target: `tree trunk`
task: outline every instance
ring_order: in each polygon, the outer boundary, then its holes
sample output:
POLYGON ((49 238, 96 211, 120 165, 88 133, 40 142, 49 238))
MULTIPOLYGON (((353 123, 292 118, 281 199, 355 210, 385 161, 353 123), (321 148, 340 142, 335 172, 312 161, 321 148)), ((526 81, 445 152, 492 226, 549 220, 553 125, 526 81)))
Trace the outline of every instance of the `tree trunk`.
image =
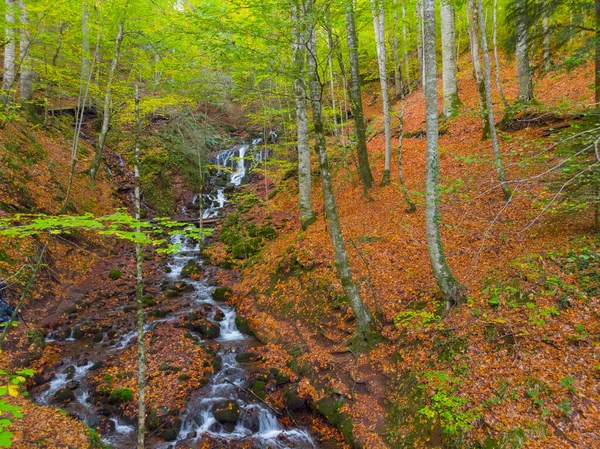
POLYGON ((530 67, 528 50, 529 52, 528 20, 527 13, 528 15, 526 0, 517 0, 516 23, 516 60, 518 80, 518 101, 525 103, 530 102, 533 98, 532 76, 530 67))
MULTIPOLYGON (((335 254, 335 264, 346 296, 356 318, 356 337, 360 339, 366 339, 373 331, 374 326, 372 317, 368 309, 362 300, 352 276, 348 259, 346 247, 342 233, 328 160, 322 113, 322 85, 319 80, 316 57, 316 39, 313 27, 311 25, 309 41, 309 66, 310 94, 315 132, 316 150, 319 160, 326 215, 328 220, 330 236, 335 254)), ((307 16, 311 17, 313 10, 313 0, 307 0, 307 16)))
POLYGON ((35 73, 33 70, 32 59, 30 52, 31 42, 29 24, 29 19, 27 9, 24 0, 19 0, 21 30, 20 35, 20 72, 20 98, 22 102, 28 103, 31 101, 33 94, 33 84, 35 73))
MULTIPOLYGON (((145 343, 144 339, 145 335, 144 327, 145 323, 145 312, 143 298, 143 250, 142 246, 139 242, 135 244, 136 254, 136 280, 137 320, 138 350, 138 420, 137 449, 144 449, 145 429, 145 408, 146 364, 145 343)), ((139 87, 136 83, 135 90, 136 139, 135 146, 135 163, 134 167, 135 185, 134 197, 135 205, 135 218, 139 223, 141 208, 140 188, 141 186, 139 165, 140 167, 140 154, 139 142, 141 131, 141 125, 139 109, 139 87)), ((140 233, 141 231, 139 224, 135 231, 140 233)))
POLYGON ((438 142, 439 137, 438 124, 437 60, 436 53, 436 47, 435 0, 424 0, 424 49, 425 89, 427 133, 426 166, 426 229, 428 248, 432 270, 438 285, 444 297, 447 311, 459 304, 463 301, 460 286, 452 274, 447 264, 442 245, 440 231, 439 198, 439 175, 438 142))
POLYGON ((444 100, 443 115, 447 118, 454 116, 458 111, 461 105, 458 94, 457 83, 456 41, 455 30, 455 11, 453 3, 449 0, 442 0, 440 8, 441 22, 442 55, 443 77, 443 88, 444 100))
POLYGON ((417 52, 419 67, 419 77, 421 81, 421 85, 424 89, 424 69, 423 46, 423 8, 422 1, 418 1, 416 4, 417 22, 417 52))
POLYGON ((403 44, 404 58, 405 68, 406 84, 409 94, 411 91, 411 86, 410 67, 408 53, 408 36, 407 25, 406 8, 405 1, 403 0, 402 3, 403 30, 403 44))
POLYGON ((391 44, 394 66, 394 80, 395 96, 398 97, 401 95, 402 82, 401 77, 401 66, 399 46, 399 40, 398 36, 399 26, 399 18, 397 0, 393 0, 393 27, 391 39, 391 44))
POLYGON ((16 5, 15 0, 5 0, 5 19, 6 23, 5 28, 5 36, 6 44, 4 48, 4 61, 3 66, 4 70, 3 75, 2 88, 3 102, 6 107, 11 97, 11 90, 14 84, 16 75, 16 39, 14 25, 15 27, 15 15, 16 5))
POLYGON ((312 196, 311 173, 307 102, 307 93, 304 68, 306 57, 306 21, 304 13, 304 0, 292 4, 293 44, 292 48, 295 71, 294 87, 296 110, 298 166, 299 200, 300 222, 303 230, 316 221, 312 205, 312 196))
POLYGON ((493 40, 494 52, 496 75, 496 85, 501 99, 504 105, 505 109, 509 109, 509 105, 506 99, 501 83, 501 75, 500 64, 497 45, 497 0, 494 0, 493 15, 493 40))
POLYGON ((478 7, 481 37, 482 49, 484 60, 485 72, 484 76, 485 84, 486 101, 489 106, 487 111, 492 143, 494 159, 494 163, 501 186, 506 200, 510 200, 512 193, 506 180, 500 156, 498 139, 496 130, 491 92, 491 65, 488 51, 486 23, 484 16, 483 5, 482 0, 478 0, 478 7))
POLYGON ((352 113, 354 118, 359 170, 359 174, 363 185, 364 193, 367 194, 367 189, 373 186, 373 177, 369 163, 366 141, 366 127, 364 119, 361 91, 361 85, 359 64, 358 57, 358 42, 355 24, 355 14, 353 4, 353 0, 346 0, 345 14, 347 29, 347 39, 349 52, 350 70, 350 79, 349 94, 352 113))
MULTIPOLYGON (((89 17, 88 6, 87 1, 82 1, 82 19, 81 23, 82 27, 82 54, 83 52, 82 61, 82 78, 80 79, 86 80, 91 79, 91 67, 89 59, 90 50, 89 29, 89 17)), ((87 107, 87 101, 83 106, 83 107, 87 107)))
POLYGON ((473 74, 476 81, 480 106, 482 122, 482 139, 484 140, 490 137, 490 130, 489 115, 484 112, 490 109, 486 99, 485 90, 485 85, 483 71, 481 64, 480 47, 478 30, 479 26, 478 22, 478 9, 476 5, 476 0, 467 0, 467 10, 468 26, 473 66, 473 74))
POLYGON ((401 108, 399 120, 399 132, 397 153, 398 163, 398 170, 400 185, 405 200, 407 204, 406 212, 411 213, 416 212, 416 207, 415 203, 411 199, 407 189, 405 183, 403 172, 403 130, 405 114, 405 100, 404 89, 401 85, 401 108))
POLYGON ((600 108, 600 0, 595 0, 595 25, 596 29, 595 38, 595 98, 596 108, 600 108))
POLYGON ((90 174, 93 181, 103 161, 103 155, 105 142, 109 129, 111 115, 110 111, 111 107, 112 91, 112 83, 117 68, 124 31, 121 23, 118 29, 115 45, 115 51, 114 55, 108 76, 105 93, 103 113, 103 119, 102 126, 98 141, 98 145, 93 163, 90 169, 90 174))
POLYGON ((551 66, 550 45, 551 41, 550 30, 548 13, 545 13, 542 20, 543 34, 543 61, 544 71, 547 72, 550 70, 551 66))
POLYGON ((390 112, 388 88, 387 81, 386 58, 385 35, 385 26, 384 5, 383 0, 371 0, 372 15, 374 27, 378 58, 379 73, 383 107, 385 142, 385 159, 383 176, 381 186, 389 185, 390 181, 391 153, 391 131, 390 112))

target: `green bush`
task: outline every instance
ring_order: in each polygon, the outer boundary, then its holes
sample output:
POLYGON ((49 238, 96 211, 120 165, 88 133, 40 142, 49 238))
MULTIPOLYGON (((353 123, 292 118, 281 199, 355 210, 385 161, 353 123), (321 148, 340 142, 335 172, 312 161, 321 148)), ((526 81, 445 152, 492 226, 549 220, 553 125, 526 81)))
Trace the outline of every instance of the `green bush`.
POLYGON ((126 388, 116 389, 111 392, 109 398, 109 402, 114 403, 120 403, 131 402, 133 399, 133 393, 130 389, 126 388))
POLYGON ((111 268, 109 272, 109 278, 112 280, 117 280, 121 278, 122 276, 122 272, 117 268, 111 268))

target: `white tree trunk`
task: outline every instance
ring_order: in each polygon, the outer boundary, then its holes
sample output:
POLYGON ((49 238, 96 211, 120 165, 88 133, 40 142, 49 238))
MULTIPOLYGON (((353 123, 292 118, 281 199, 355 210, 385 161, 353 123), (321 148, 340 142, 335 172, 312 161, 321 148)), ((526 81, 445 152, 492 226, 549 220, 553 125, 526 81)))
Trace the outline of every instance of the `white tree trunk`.
MULTIPOLYGON (((144 449, 145 431, 145 401, 146 371, 145 334, 145 314, 143 298, 144 294, 143 289, 143 247, 139 242, 135 244, 136 254, 136 284, 137 314, 136 318, 137 324, 138 348, 138 420, 137 449, 144 449)), ((135 187, 134 193, 135 211, 135 218, 139 222, 141 214, 141 199, 140 160, 140 151, 139 142, 141 131, 141 124, 139 108, 139 87, 136 83, 135 91, 136 138, 134 159, 135 159, 134 167, 135 187)), ((140 233, 142 231, 138 225, 136 232, 140 233)))
POLYGON ((383 186, 388 185, 390 181, 391 153, 392 149, 391 144, 391 133, 390 112, 388 88, 387 82, 386 61, 385 34, 385 26, 384 5, 383 0, 371 0, 371 7, 377 48, 379 72, 383 106, 385 142, 385 158, 383 178, 381 184, 383 186))
POLYGON ((20 86, 20 97, 21 101, 28 102, 32 99, 33 93, 33 83, 35 76, 33 68, 31 53, 31 42, 28 12, 24 0, 19 0, 21 30, 20 35, 20 59, 21 63, 20 86))
POLYGON ((475 0, 467 0, 467 11, 468 27, 473 67, 473 74, 476 81, 480 106, 482 122, 482 138, 487 139, 490 135, 490 129, 489 116, 484 112, 488 110, 487 100, 485 94, 485 82, 481 63, 480 46, 478 28, 479 30, 478 9, 475 0))
POLYGON ((108 76, 105 93, 103 113, 103 119, 101 131, 98 140, 98 145, 93 163, 90 169, 90 174, 93 181, 102 163, 105 142, 109 129, 111 115, 112 85, 113 79, 117 68, 124 32, 123 25, 120 23, 115 44, 115 51, 108 76))
POLYGON ((300 221, 303 229, 305 229, 316 220, 312 205, 312 193, 308 120, 307 101, 307 93, 304 68, 306 57, 306 50, 307 39, 306 20, 304 12, 304 0, 300 0, 292 5, 293 43, 292 49, 295 69, 294 87, 296 110, 298 166, 299 200, 300 221))
POLYGON ((10 97, 10 91, 13 87, 16 75, 16 39, 14 25, 15 27, 15 13, 16 5, 15 0, 5 0, 5 19, 6 23, 5 28, 5 36, 6 44, 4 48, 4 56, 2 90, 4 98, 4 102, 6 103, 10 97))
POLYGON ((408 36, 407 25, 406 8, 405 1, 403 0, 402 5, 403 29, 403 43, 404 59, 405 67, 406 85, 409 93, 411 91, 411 87, 410 68, 408 53, 408 36))
MULTIPOLYGON (((319 81, 316 57, 316 40, 314 31, 310 25, 311 34, 308 43, 309 49, 308 56, 309 66, 310 94, 315 132, 316 150, 319 158, 322 186, 326 213, 329 225, 329 230, 335 257, 335 264, 346 296, 356 318, 356 337, 362 340, 368 338, 374 328, 372 316, 362 300, 352 276, 345 243, 342 233, 329 165, 324 132, 322 109, 322 86, 319 81)), ((313 0, 307 0, 307 17, 312 17, 313 11, 313 0)))
POLYGON ((501 99, 506 109, 508 109, 509 105, 506 99, 501 83, 501 75, 500 64, 497 45, 497 0, 494 0, 493 13, 493 41, 495 62, 496 76, 496 85, 501 99))
POLYGON ((517 0, 516 29, 516 60, 518 80, 518 99, 522 102, 530 102, 533 98, 532 76, 529 59, 529 44, 527 10, 526 0, 517 0))
POLYGON ((437 60, 436 53, 436 31, 435 0, 424 0, 424 56, 426 115, 427 128, 426 171, 426 233, 431 266, 434 276, 446 302, 446 311, 457 305, 463 300, 460 291, 460 286, 450 271, 446 261, 440 235, 439 192, 439 174, 438 141, 439 137, 438 124, 437 60))
POLYGON ((495 121, 491 93, 491 65, 488 51, 486 23, 484 16, 482 0, 478 0, 478 6, 480 29, 481 35, 482 49, 484 60, 485 71, 484 75, 485 87, 486 101, 489 106, 487 111, 493 150, 494 159, 494 163, 497 173, 498 178, 506 200, 510 200, 512 194, 505 177, 500 155, 498 139, 495 125, 495 121))
POLYGON ((550 41, 551 42, 550 30, 548 14, 546 13, 543 18, 543 35, 544 33, 543 42, 543 57, 544 71, 547 72, 550 70, 551 66, 550 41))
POLYGON ((399 40, 398 36, 399 28, 399 18, 397 0, 393 0, 393 26, 391 40, 391 44, 393 57, 394 67, 394 82, 395 94, 398 98, 401 94, 401 87, 402 83, 401 76, 401 66, 399 46, 399 40))
POLYGON ((423 53, 424 49, 423 40, 423 5, 421 0, 416 3, 417 23, 417 53, 419 65, 419 75, 421 82, 421 86, 424 88, 425 83, 424 78, 424 57, 423 53))
POLYGON ((441 6, 440 10, 441 16, 442 63, 443 69, 443 90, 444 100, 443 115, 448 118, 453 116, 457 113, 460 106, 460 102, 458 94, 457 83, 456 41, 455 30, 455 11, 453 3, 449 0, 441 0, 441 6))

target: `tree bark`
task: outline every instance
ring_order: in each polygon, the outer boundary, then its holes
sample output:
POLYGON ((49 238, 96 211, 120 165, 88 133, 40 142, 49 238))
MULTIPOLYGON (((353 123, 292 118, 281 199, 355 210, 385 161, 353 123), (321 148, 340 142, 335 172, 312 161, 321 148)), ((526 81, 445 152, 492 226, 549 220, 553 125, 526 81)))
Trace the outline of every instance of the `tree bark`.
POLYGON ((484 15, 482 0, 478 0, 478 9, 480 26, 482 49, 484 60, 485 71, 484 75, 485 87, 486 101, 489 106, 487 111, 493 150, 494 159, 494 163, 497 173, 498 178, 506 200, 510 200, 512 193, 506 180, 500 156, 498 139, 496 130, 491 92, 491 65, 488 51, 486 23, 484 15))
POLYGON ((505 109, 509 109, 509 105, 506 99, 501 83, 501 75, 500 64, 497 45, 497 0, 494 0, 493 13, 493 42, 495 63, 496 79, 496 85, 502 102, 503 102, 505 109))
POLYGON ((446 312, 463 302, 460 285, 453 276, 447 264, 441 240, 440 229, 439 194, 439 170, 438 147, 439 132, 438 127, 438 105, 437 76, 435 0, 424 0, 424 51, 425 89, 427 133, 426 166, 426 229, 428 248, 432 271, 446 303, 446 312))
POLYGON ((311 173, 307 102, 307 93, 304 66, 306 58, 306 19, 304 13, 304 0, 298 0, 291 7, 293 31, 293 56, 295 72, 294 87, 296 110, 298 165, 299 203, 300 221, 302 229, 306 229, 317 220, 312 206, 312 196, 311 173))
POLYGON ((419 65, 419 77, 421 81, 421 85, 424 89, 425 80, 424 82, 424 61, 423 48, 424 50, 423 41, 423 5, 421 0, 416 3, 417 23, 417 53, 419 65))
POLYGON ((551 63, 550 46, 551 40, 549 20, 548 13, 545 13, 542 20, 543 34, 543 61, 544 71, 547 72, 551 69, 551 63))
POLYGON ((391 38, 391 46, 393 58, 394 66, 394 81, 395 95, 397 99, 401 94, 402 83, 401 74, 401 66, 399 46, 399 39, 398 35, 399 29, 399 16, 398 9, 397 0, 393 0, 393 28, 391 38))
POLYGON ((20 76, 20 98, 22 102, 29 103, 33 96, 33 83, 35 76, 33 69, 32 59, 30 51, 31 43, 31 37, 30 33, 28 12, 24 0, 19 0, 20 18, 21 27, 20 36, 20 76))
MULTIPOLYGON (((146 364, 145 343, 144 339, 145 335, 145 312, 143 298, 144 294, 143 289, 143 250, 142 246, 139 242, 135 244, 136 254, 136 279, 137 319, 138 351, 138 420, 137 449, 144 449, 145 431, 145 408, 146 364)), ((135 162, 134 166, 135 188, 134 194, 135 208, 135 218, 139 222, 141 214, 141 206, 140 189, 141 185, 139 168, 140 164, 140 151, 139 142, 141 131, 141 125, 139 107, 139 87, 136 83, 135 90, 136 139, 135 146, 135 162)), ((142 231, 138 225, 135 231, 139 233, 142 231)))
POLYGON ((16 5, 15 0, 5 0, 5 19, 6 23, 5 28, 5 36, 6 44, 4 48, 4 56, 3 69, 4 67, 2 86, 3 101, 6 107, 11 96, 11 90, 14 84, 16 75, 16 39, 14 25, 15 27, 15 15, 16 5))
POLYGON ((484 112, 490 109, 486 99, 485 90, 485 85, 483 71, 481 62, 479 36, 478 31, 479 26, 478 13, 478 9, 476 5, 476 0, 467 0, 467 9, 468 27, 473 65, 473 74, 476 81, 480 106, 482 122, 482 139, 484 140, 490 137, 490 130, 489 115, 484 112))
POLYGON ((403 172, 403 130, 405 114, 405 98, 403 85, 401 87, 401 108, 399 120, 399 132, 397 152, 398 166, 398 170, 400 185, 404 198, 407 204, 406 212, 413 213, 416 211, 416 206, 410 197, 410 196, 406 187, 403 172))
POLYGON ((382 96, 384 123, 385 145, 385 158, 384 169, 381 186, 389 185, 390 181, 391 153, 391 127, 389 98, 387 81, 385 35, 385 17, 383 0, 371 0, 371 6, 377 50, 380 82, 382 96))
POLYGON ((447 118, 454 116, 459 110, 461 103, 458 95, 457 82, 456 42, 455 29, 455 9, 451 0, 442 0, 440 5, 441 27, 442 53, 443 81, 443 90, 444 100, 443 115, 447 118))
POLYGON ((533 92, 532 77, 529 59, 529 45, 527 9, 527 0, 516 0, 517 9, 516 14, 516 60, 518 80, 518 101, 525 103, 530 102, 533 98, 533 92))
MULTIPOLYGON (((372 317, 368 309, 362 300, 352 276, 345 243, 342 233, 328 160, 322 112, 322 84, 319 79, 316 56, 316 40, 314 30, 310 25, 309 48, 308 56, 309 64, 310 94, 316 143, 315 147, 319 160, 326 215, 328 220, 330 236, 335 254, 335 264, 346 296, 356 318, 356 331, 355 336, 360 339, 366 339, 373 331, 374 326, 372 317)), ((307 0, 307 16, 311 17, 313 10, 313 0, 307 0)))
POLYGON ((404 58, 405 68, 406 84, 409 94, 411 91, 411 86, 410 67, 408 53, 408 36, 407 25, 406 8, 405 1, 403 0, 402 3, 403 30, 403 44, 404 58))
POLYGON ((349 52, 350 70, 350 82, 349 91, 350 103, 355 125, 355 130, 359 170, 359 174, 363 185, 364 193, 367 194, 367 189, 373 186, 373 177, 369 163, 366 141, 366 125, 364 119, 361 91, 361 85, 359 64, 358 57, 358 42, 355 24, 355 14, 353 4, 353 0, 346 0, 345 14, 347 29, 347 39, 349 52))
POLYGON ((596 29, 595 38, 595 98, 596 108, 600 108, 600 0, 595 0, 595 25, 596 29))
POLYGON ((115 45, 115 51, 108 76, 105 94, 103 112, 103 119, 101 131, 99 135, 97 148, 94 160, 90 169, 90 174, 93 181, 103 161, 103 155, 105 142, 109 129, 111 114, 112 86, 113 79, 117 68, 124 31, 122 23, 119 25, 115 45))

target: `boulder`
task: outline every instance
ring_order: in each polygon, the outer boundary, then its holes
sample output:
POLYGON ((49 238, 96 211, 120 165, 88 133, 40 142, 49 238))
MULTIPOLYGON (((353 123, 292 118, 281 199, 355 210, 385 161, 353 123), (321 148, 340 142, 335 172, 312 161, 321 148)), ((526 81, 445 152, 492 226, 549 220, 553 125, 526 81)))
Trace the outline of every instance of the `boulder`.
POLYGON ((229 423, 234 424, 237 420, 240 414, 240 409, 239 405, 236 401, 228 400, 224 400, 218 402, 213 405, 212 410, 214 418, 220 423, 223 424, 229 423))
POLYGON ((73 391, 67 388, 60 388, 53 396, 53 402, 60 404, 61 404, 74 401, 76 399, 75 394, 73 391))
POLYGON ((213 300, 218 301, 225 301, 230 297, 231 293, 231 289, 228 287, 218 287, 213 290, 212 295, 213 300))

